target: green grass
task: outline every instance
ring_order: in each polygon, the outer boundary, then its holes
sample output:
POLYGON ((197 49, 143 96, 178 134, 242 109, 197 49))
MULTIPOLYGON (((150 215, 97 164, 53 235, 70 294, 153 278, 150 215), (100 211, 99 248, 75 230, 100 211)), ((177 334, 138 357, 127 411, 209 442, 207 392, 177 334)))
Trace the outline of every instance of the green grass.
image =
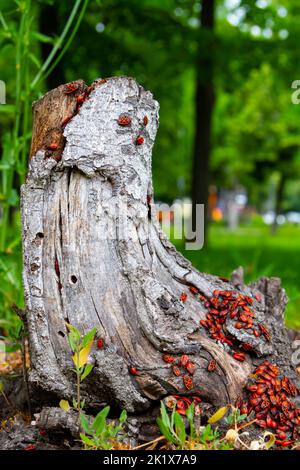
POLYGON ((252 227, 252 226, 238 228, 234 233, 224 227, 215 225, 210 228, 209 237, 209 246, 199 251, 185 251, 183 243, 176 243, 178 248, 193 264, 199 270, 222 276, 228 277, 235 268, 241 265, 245 268, 245 280, 249 282, 261 276, 273 276, 282 278, 282 285, 286 290, 289 300, 286 311, 286 322, 289 327, 300 329, 300 228, 286 225, 279 228, 277 235, 271 236, 269 227, 263 226, 252 227))

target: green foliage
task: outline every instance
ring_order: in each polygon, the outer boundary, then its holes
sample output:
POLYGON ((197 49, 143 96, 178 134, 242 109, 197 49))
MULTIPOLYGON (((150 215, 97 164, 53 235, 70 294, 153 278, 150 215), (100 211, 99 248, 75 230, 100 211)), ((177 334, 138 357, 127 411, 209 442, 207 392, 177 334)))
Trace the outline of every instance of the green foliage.
POLYGON ((180 414, 173 409, 170 416, 163 402, 161 402, 161 416, 157 418, 157 423, 162 434, 166 439, 172 448, 183 450, 228 450, 232 448, 232 445, 220 439, 220 435, 217 429, 212 428, 211 424, 201 428, 196 429, 194 422, 194 404, 191 404, 186 411, 186 416, 189 427, 189 435, 186 431, 186 426, 184 421, 180 414))
POLYGON ((84 399, 82 402, 81 399, 80 384, 91 372, 93 368, 92 364, 88 363, 88 358, 97 330, 98 329, 94 328, 83 336, 78 329, 72 325, 66 324, 69 331, 68 336, 68 342, 73 353, 73 360, 75 367, 74 371, 76 375, 77 379, 77 400, 73 399, 73 406, 80 414, 85 404, 84 399))
POLYGON ((222 165, 222 175, 227 169, 227 182, 233 184, 237 179, 247 185, 255 183, 260 184, 264 181, 268 181, 274 172, 282 172, 289 178, 299 178, 300 168, 298 160, 300 140, 300 124, 297 118, 298 112, 297 107, 291 105, 291 90, 282 82, 278 72, 267 63, 263 63, 259 68, 251 71, 248 80, 243 83, 235 94, 226 100, 223 96, 223 105, 222 114, 226 116, 226 133, 221 126, 220 145, 215 148, 215 167, 222 165))
MULTIPOLYGON (((21 307, 23 306, 22 274, 21 273, 22 267, 20 247, 12 243, 9 249, 9 252, 0 252, 0 277, 1 281, 0 286, 0 327, 5 331, 7 335, 20 325, 20 320, 13 312, 11 306, 15 303, 21 307)), ((14 230, 19 230, 19 233, 15 232, 15 239, 18 239, 17 243, 20 243, 20 234, 21 230, 18 222, 14 230)))
POLYGON ((80 25, 89 0, 76 0, 67 14, 65 25, 58 37, 49 37, 38 30, 39 11, 43 1, 22 0, 8 1, 3 0, 1 4, 0 19, 1 28, 0 33, 0 60, 1 78, 7 85, 7 104, 0 105, 0 146, 1 150, 0 163, 1 176, 0 181, 0 273, 1 277, 0 300, 0 318, 8 319, 13 325, 17 321, 10 310, 11 304, 16 303, 22 308, 23 296, 21 280, 21 233, 18 213, 19 207, 19 190, 26 174, 31 134, 31 104, 41 93, 44 88, 44 82, 48 74, 52 72, 69 48, 80 25), (42 64, 40 46, 41 42, 54 46, 46 59, 42 64))
POLYGON ((185 445, 186 437, 185 426, 183 421, 180 415, 173 409, 170 418, 167 411, 167 410, 163 402, 161 402, 161 417, 157 417, 157 423, 161 432, 169 442, 175 446, 175 447, 180 449, 184 449, 185 445))
POLYGON ((120 441, 125 436, 120 434, 123 429, 123 425, 128 417, 125 409, 121 414, 117 424, 115 421, 107 422, 107 417, 111 408, 107 406, 97 414, 91 424, 83 412, 80 416, 81 425, 83 432, 79 435, 84 446, 85 450, 109 450, 113 448, 116 440, 120 441))
MULTIPOLYGON (((74 371, 77 378, 77 399, 73 398, 72 403, 73 407, 79 414, 80 423, 82 431, 80 434, 81 442, 83 443, 85 450, 107 450, 112 449, 116 440, 122 440, 122 436, 118 436, 123 429, 123 425, 127 418, 127 414, 125 410, 121 413, 118 424, 113 421, 107 423, 107 417, 111 408, 108 406, 101 410, 96 416, 91 423, 83 411, 85 405, 85 401, 81 399, 81 382, 92 372, 93 365, 88 363, 88 356, 97 332, 96 327, 84 335, 73 325, 67 324, 68 332, 68 342, 73 353, 73 360, 75 367, 74 371)), ((59 405, 66 413, 72 408, 67 400, 61 400, 59 405)))
POLYGON ((225 421, 229 426, 234 425, 239 423, 247 418, 247 414, 241 414, 239 409, 234 409, 229 415, 224 418, 225 421))
POLYGON ((24 332, 24 326, 21 320, 19 319, 15 321, 7 320, 0 320, 0 327, 6 330, 7 336, 0 335, 0 340, 5 341, 5 351, 8 353, 16 351, 22 349, 22 345, 21 341, 22 339, 22 335, 24 332))

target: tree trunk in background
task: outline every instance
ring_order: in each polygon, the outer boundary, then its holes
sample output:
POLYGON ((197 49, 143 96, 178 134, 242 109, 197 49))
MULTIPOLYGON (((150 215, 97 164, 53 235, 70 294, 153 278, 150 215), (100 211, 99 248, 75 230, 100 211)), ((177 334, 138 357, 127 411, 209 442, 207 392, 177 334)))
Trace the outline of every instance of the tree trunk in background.
POLYGON ((281 172, 279 178, 279 179, 276 190, 275 199, 275 200, 274 221, 272 225, 272 234, 275 234, 277 230, 278 225, 277 222, 277 217, 280 213, 282 208, 282 202, 284 194, 286 179, 285 175, 281 172))
POLYGON ((274 360, 289 377, 295 376, 291 360, 292 353, 284 324, 283 314, 287 299, 278 279, 263 279, 246 287, 240 274, 236 272, 231 281, 196 271, 186 259, 180 255, 162 232, 157 221, 152 191, 151 157, 158 124, 158 102, 131 78, 119 77, 95 81, 90 89, 81 81, 73 82, 74 93, 67 94, 65 85, 52 90, 34 104, 34 121, 30 163, 26 183, 22 188, 22 212, 24 267, 23 273, 31 359, 30 382, 34 389, 42 391, 49 403, 49 397, 72 399, 76 391, 71 355, 68 344, 66 322, 75 326, 84 333, 96 326, 99 338, 104 339, 104 348, 98 350, 96 340, 89 357, 94 364, 93 372, 82 385, 82 395, 89 407, 98 408, 106 402, 134 413, 151 413, 161 399, 175 394, 201 397, 203 413, 236 400, 245 393, 245 384, 257 365, 266 359, 274 360), (206 319, 217 291, 222 291, 228 309, 236 298, 251 305, 254 326, 266 325, 272 335, 268 341, 262 333, 257 338, 251 330, 235 328, 236 320, 221 312, 223 336, 231 334, 231 345, 198 324, 206 319), (182 363, 179 376, 172 368, 172 364, 162 358, 163 354, 172 355, 177 362, 183 354, 189 355, 189 369, 182 363), (246 344, 253 349, 245 354, 245 362, 239 362, 232 355, 246 344), (210 372, 207 367, 214 360, 217 368, 210 372), (67 116, 69 121, 65 127, 61 125, 67 116), (83 95, 87 99, 78 107, 83 95))
MULTIPOLYGON (((58 9, 58 5, 54 3, 53 5, 44 3, 46 4, 41 3, 39 7, 40 9, 39 20, 40 26, 39 31, 47 36, 52 37, 57 37, 60 31, 58 9)), ((60 84, 65 82, 64 61, 60 61, 57 65, 52 73, 47 77, 46 82, 48 89, 52 89, 56 87, 60 84)), ((52 49, 53 45, 47 43, 41 42, 41 53, 43 61, 45 61, 52 49)))
POLYGON ((193 214, 194 224, 195 225, 196 204, 205 204, 205 243, 207 243, 207 230, 208 196, 211 146, 212 117, 214 102, 214 93, 213 76, 214 60, 213 43, 212 38, 214 26, 215 4, 215 0, 202 0, 202 6, 200 15, 202 44, 200 41, 198 48, 198 56, 196 76, 195 115, 196 122, 195 127, 193 170, 192 191, 193 214))

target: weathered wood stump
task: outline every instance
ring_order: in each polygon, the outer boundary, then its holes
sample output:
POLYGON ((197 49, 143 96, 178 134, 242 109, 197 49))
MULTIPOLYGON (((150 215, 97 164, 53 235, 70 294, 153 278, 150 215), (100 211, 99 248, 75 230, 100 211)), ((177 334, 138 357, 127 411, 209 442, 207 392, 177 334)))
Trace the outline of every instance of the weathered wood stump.
POLYGON ((203 401, 216 407, 236 401, 255 366, 266 359, 276 362, 289 377, 294 378, 294 369, 291 363, 291 350, 283 316, 287 299, 278 279, 262 279, 248 286, 244 285, 241 273, 234 273, 231 283, 215 276, 196 271, 186 259, 180 255, 162 232, 155 214, 151 173, 151 155, 158 125, 158 105, 151 93, 146 91, 131 78, 117 77, 106 80, 97 80, 88 88, 81 80, 52 90, 34 104, 34 122, 31 155, 27 180, 22 189, 22 205, 25 295, 28 321, 31 361, 30 381, 33 386, 63 399, 75 396, 75 386, 67 337, 66 321, 84 332, 97 326, 99 338, 103 338, 105 347, 101 350, 94 346, 90 355, 95 368, 83 386, 83 393, 89 406, 98 406, 105 401, 132 412, 141 412, 164 397, 174 394, 199 395, 203 401), (222 341, 200 326, 199 321, 207 319, 208 310, 195 291, 209 299, 215 290, 232 292, 250 298, 255 325, 265 325, 270 332, 269 341, 263 333, 256 337, 251 330, 235 328, 235 320, 228 315, 221 328, 235 342, 234 346, 222 341), (177 358, 186 353, 196 367, 188 390, 184 384, 182 374, 178 377, 172 373, 172 365, 161 360, 164 353, 177 358), (244 362, 237 361, 231 355, 246 343, 251 345, 244 362), (206 369, 213 358, 218 366, 213 373, 206 369), (137 368, 136 376, 129 373, 132 367, 137 368), (180 295, 184 292, 188 294, 186 300, 180 295))

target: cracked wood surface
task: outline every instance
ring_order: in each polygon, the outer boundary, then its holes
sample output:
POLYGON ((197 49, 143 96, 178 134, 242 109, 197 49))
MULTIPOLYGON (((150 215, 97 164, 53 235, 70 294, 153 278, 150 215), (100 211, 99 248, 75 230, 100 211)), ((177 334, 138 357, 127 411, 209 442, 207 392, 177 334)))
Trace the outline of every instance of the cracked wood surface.
MULTIPOLYGON (((153 199, 151 167, 152 150, 158 126, 158 105, 151 93, 146 91, 131 78, 115 77, 105 80, 95 80, 88 98, 66 126, 61 126, 62 121, 76 110, 76 97, 64 93, 64 85, 51 91, 35 104, 31 157, 27 179, 22 189, 22 211, 24 268, 23 273, 31 352, 31 384, 67 399, 74 395, 74 382, 65 322, 71 323, 84 333, 97 326, 99 337, 104 339, 105 349, 99 350, 94 346, 90 355, 95 368, 83 386, 83 394, 92 407, 108 401, 132 412, 148 409, 154 401, 173 393, 199 395, 214 406, 234 403, 259 357, 276 356, 291 373, 290 362, 291 352, 283 321, 286 297, 278 279, 264 279, 245 287, 239 272, 230 284, 215 276, 198 272, 180 255, 162 232, 157 221, 153 199), (199 320, 206 317, 206 308, 190 294, 186 302, 180 302, 180 294, 193 285, 204 295, 211 296, 214 289, 235 290, 249 296, 260 290, 265 299, 261 304, 254 299, 254 312, 270 329, 273 339, 268 345, 258 338, 252 343, 256 353, 241 363, 232 358, 230 348, 208 337, 203 329, 199 329, 199 320), (196 366, 193 390, 186 392, 181 377, 175 377, 162 359, 163 352, 178 356, 187 353, 196 366), (215 373, 207 373, 207 364, 214 358, 219 366, 215 373), (130 126, 119 126, 119 115, 131 117, 130 126), (58 147, 50 156, 47 149, 54 139, 58 147), (138 374, 133 376, 128 372, 131 365, 138 369, 138 374), (145 138, 142 145, 135 144, 138 136, 145 138), (146 115, 149 123, 143 123, 146 115)), ((246 332, 236 331, 228 324, 228 330, 242 341, 250 342, 246 332)), ((82 81, 77 81, 80 91, 86 88, 82 81)))

